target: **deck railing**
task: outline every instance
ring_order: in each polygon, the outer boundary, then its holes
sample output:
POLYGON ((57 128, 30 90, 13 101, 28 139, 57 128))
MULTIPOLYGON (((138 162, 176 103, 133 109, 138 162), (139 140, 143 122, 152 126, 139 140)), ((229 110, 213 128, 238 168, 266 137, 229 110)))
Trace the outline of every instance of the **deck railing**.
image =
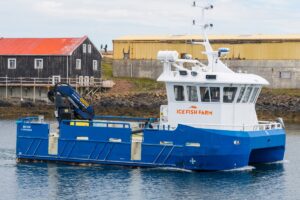
MULTIPOLYGON (((176 129, 177 127, 178 126, 174 127, 171 125, 162 125, 157 122, 155 122, 151 124, 145 124, 145 122, 137 120, 135 122, 125 121, 102 121, 94 120, 96 121, 76 120, 65 120, 62 122, 74 123, 70 125, 87 126, 102 127, 123 128, 142 129, 155 130, 159 130, 172 131, 176 129)), ((266 121, 259 121, 258 125, 241 125, 237 126, 220 124, 201 124, 203 125, 195 124, 184 124, 191 126, 201 128, 205 128, 225 130, 249 131, 265 131, 284 128, 282 124, 278 122, 266 121)), ((35 117, 28 117, 26 118, 20 119, 17 121, 25 123, 28 122, 36 121, 41 118, 35 117)), ((135 118, 138 119, 147 119, 145 118, 135 118)), ((44 121, 42 120, 38 120, 42 122, 44 121)))
MULTIPOLYGON (((199 128, 204 128, 222 130, 227 130, 246 131, 257 131, 278 129, 282 129, 283 127, 283 125, 282 124, 278 122, 266 121, 259 121, 259 123, 255 125, 236 125, 216 124, 191 124, 193 123, 187 124, 183 124, 186 125, 199 128)), ((178 126, 166 125, 155 124, 157 125, 153 126, 153 129, 158 130, 170 130, 168 131, 175 130, 177 127, 178 126)))

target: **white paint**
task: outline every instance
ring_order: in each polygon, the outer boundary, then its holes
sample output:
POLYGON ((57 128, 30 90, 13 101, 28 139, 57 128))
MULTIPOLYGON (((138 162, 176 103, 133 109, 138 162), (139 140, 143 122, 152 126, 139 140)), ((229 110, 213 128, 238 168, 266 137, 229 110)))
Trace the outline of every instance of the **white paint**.
POLYGON ((178 53, 175 51, 159 51, 157 58, 163 62, 163 72, 157 80, 166 83, 166 87, 168 100, 168 105, 162 105, 160 111, 160 125, 175 127, 179 124, 188 125, 193 127, 202 128, 230 130, 259 130, 262 128, 267 128, 272 123, 260 124, 257 118, 255 107, 255 103, 262 87, 269 84, 267 80, 257 75, 242 73, 235 73, 224 64, 220 59, 221 52, 213 50, 207 37, 204 29, 204 41, 196 44, 203 45, 205 49, 204 53, 207 57, 208 64, 206 65, 197 60, 187 59, 178 59, 178 53), (228 102, 228 88, 236 90, 235 96, 232 101, 228 102), (207 102, 200 98, 212 99, 212 96, 218 97, 218 102, 207 102), (207 88, 210 92, 201 92, 200 86, 207 88), (191 92, 188 94, 187 89, 196 87, 196 89, 191 92), (188 98, 189 95, 195 95, 191 98, 188 98), (212 92, 215 88, 218 92, 212 92))
POLYGON ((82 136, 78 136, 77 138, 76 136, 76 140, 87 141, 89 140, 89 137, 82 136))
POLYGON ((190 163, 193 165, 197 162, 194 158, 191 158, 190 163))

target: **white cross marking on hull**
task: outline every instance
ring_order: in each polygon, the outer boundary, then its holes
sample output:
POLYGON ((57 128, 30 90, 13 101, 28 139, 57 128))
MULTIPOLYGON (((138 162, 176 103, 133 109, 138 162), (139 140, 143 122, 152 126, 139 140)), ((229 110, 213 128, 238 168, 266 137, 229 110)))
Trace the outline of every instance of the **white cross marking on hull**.
POLYGON ((191 158, 190 162, 193 166, 196 162, 196 160, 194 160, 194 158, 191 158))

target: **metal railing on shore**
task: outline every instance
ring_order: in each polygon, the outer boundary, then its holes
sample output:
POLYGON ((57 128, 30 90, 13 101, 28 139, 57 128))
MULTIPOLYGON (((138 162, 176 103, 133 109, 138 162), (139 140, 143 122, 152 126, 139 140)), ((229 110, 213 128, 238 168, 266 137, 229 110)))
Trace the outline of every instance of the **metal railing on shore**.
POLYGON ((101 87, 103 82, 101 78, 97 78, 85 76, 78 76, 80 77, 70 78, 50 77, 46 78, 32 77, 0 77, 0 86, 6 86, 10 87, 15 86, 34 87, 47 87, 52 86, 59 82, 67 83, 74 87, 101 87))
POLYGON ((36 99, 47 100, 47 95, 44 90, 48 91, 50 87, 51 87, 58 83, 67 83, 76 89, 76 91, 88 91, 88 95, 92 94, 92 95, 99 91, 102 88, 110 88, 114 86, 114 82, 109 80, 102 80, 102 78, 96 78, 92 76, 80 76, 72 78, 65 78, 58 76, 54 76, 46 78, 34 77, 11 77, 5 76, 7 77, 0 77, 0 97, 7 99, 11 97, 15 97, 20 98, 21 102, 24 98, 31 99, 35 102, 36 99), (38 93, 38 95, 35 94, 38 93))

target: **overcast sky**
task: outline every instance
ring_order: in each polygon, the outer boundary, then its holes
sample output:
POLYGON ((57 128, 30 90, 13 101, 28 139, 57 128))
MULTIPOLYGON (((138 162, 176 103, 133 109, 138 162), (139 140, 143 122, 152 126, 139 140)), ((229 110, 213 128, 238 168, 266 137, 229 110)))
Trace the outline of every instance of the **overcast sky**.
MULTIPOLYGON (((191 26, 193 18, 200 19, 200 9, 191 8, 192 0, 0 0, 0 22, 2 26, 0 34, 1 37, 77 37, 85 35, 89 36, 95 45, 99 46, 106 43, 111 47, 112 39, 122 36, 127 35, 172 34, 191 34, 200 33, 200 28, 191 26)), ((300 1, 296 0, 204 0, 198 1, 200 6, 211 2, 215 6, 214 10, 207 13, 206 18, 208 21, 214 24, 214 28, 208 32, 211 34, 279 34, 300 33, 300 1)))

